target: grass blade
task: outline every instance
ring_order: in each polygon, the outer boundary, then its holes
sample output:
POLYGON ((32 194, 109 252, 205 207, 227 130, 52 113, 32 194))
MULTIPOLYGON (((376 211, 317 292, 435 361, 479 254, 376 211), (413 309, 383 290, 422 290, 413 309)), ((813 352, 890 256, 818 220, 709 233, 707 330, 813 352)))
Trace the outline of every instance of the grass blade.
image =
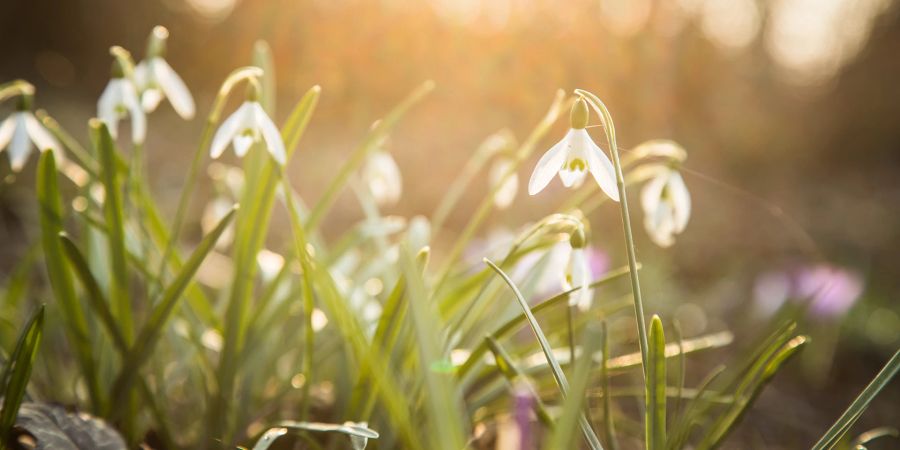
POLYGON ((234 207, 200 243, 173 281, 164 291, 160 302, 156 305, 125 360, 122 369, 113 386, 113 400, 122 400, 130 389, 142 366, 151 356, 156 343, 161 335, 164 327, 182 294, 206 257, 214 247, 218 239, 225 230, 234 216, 237 206, 234 207))
MULTIPOLYGON (((101 179, 105 192, 105 199, 103 203, 104 214, 107 226, 107 239, 111 273, 110 299, 113 313, 121 325, 122 333, 128 343, 133 339, 133 328, 132 309, 129 298, 128 287, 127 261, 125 247, 124 218, 121 190, 121 185, 118 178, 116 151, 114 143, 107 127, 104 123, 98 120, 92 120, 90 124, 95 144, 98 150, 101 172, 101 179)), ((56 233, 52 239, 56 240, 56 233)))
POLYGON ((833 448, 844 436, 882 389, 888 385, 900 369, 900 351, 897 351, 888 362, 869 384, 851 404, 848 408, 813 447, 814 450, 824 450, 833 448))
POLYGON ((754 381, 745 388, 739 389, 735 394, 735 400, 731 402, 728 409, 723 413, 719 415, 707 434, 697 447, 699 449, 706 449, 717 448, 732 431, 756 399, 762 390, 786 362, 791 358, 808 343, 808 338, 804 336, 797 336, 786 343, 771 357, 766 360, 759 370, 747 375, 754 381))
POLYGON ((40 206, 41 240, 44 252, 44 258, 51 287, 63 310, 69 338, 75 352, 79 364, 84 375, 92 405, 101 410, 103 401, 100 391, 87 322, 75 293, 72 278, 57 236, 62 230, 62 200, 59 190, 55 158, 52 151, 46 151, 41 154, 38 168, 36 189, 40 206))
MULTIPOLYGON (((552 348, 527 303, 513 281, 501 269, 488 259, 484 257, 483 261, 491 267, 507 284, 513 292, 515 297, 522 309, 531 327, 541 346, 555 380, 564 398, 568 398, 569 385, 559 363, 555 357, 552 348)), ((593 450, 601 449, 603 448, 599 441, 583 414, 581 415, 581 427, 586 439, 593 450)))
MULTIPOLYGON (((583 411, 586 403, 586 392, 590 379, 590 371, 593 361, 592 355, 601 347, 601 340, 597 334, 589 328, 585 335, 582 357, 576 362, 571 390, 563 405, 563 411, 557 425, 554 429, 550 441, 549 449, 566 449, 577 448, 574 441, 576 424, 580 424, 583 429, 590 426, 583 411)), ((593 444, 588 437, 593 449, 593 444)))
POLYGON ((64 233, 59 233, 59 239, 66 257, 73 268, 75 274, 85 289, 91 307, 111 336, 113 343, 123 354, 127 353, 128 345, 120 330, 98 283, 92 274, 85 258, 72 240, 64 233))
POLYGON ((609 355, 609 347, 608 330, 606 320, 600 322, 600 350, 601 354, 600 367, 601 386, 604 394, 602 407, 604 419, 604 431, 607 445, 610 450, 615 450, 619 447, 616 437, 611 401, 609 377, 608 365, 609 355))
POLYGON ((406 397, 396 379, 395 374, 391 373, 387 364, 388 358, 383 355, 378 345, 370 345, 367 341, 362 326, 348 306, 348 301, 340 295, 330 274, 307 251, 306 233, 291 195, 290 184, 287 177, 283 178, 285 189, 285 199, 288 203, 288 212, 298 254, 303 271, 317 288, 324 306, 330 314, 329 318, 335 325, 351 350, 355 359, 359 362, 361 371, 371 370, 372 388, 378 393, 386 411, 387 419, 396 427, 398 436, 404 443, 404 447, 414 450, 424 448, 414 428, 408 405, 402 401, 406 397))
POLYGON ((651 320, 649 336, 648 360, 649 364, 647 368, 645 403, 646 410, 645 429, 646 449, 651 450, 661 450, 666 448, 666 359, 665 350, 666 346, 662 322, 658 315, 654 315, 651 320))
POLYGON ((545 425, 552 428, 554 425, 552 418, 547 411, 546 407, 534 386, 521 371, 508 353, 493 336, 489 335, 484 338, 496 361, 497 367, 508 381, 513 388, 523 384, 534 400, 535 411, 539 420, 545 425))
POLYGON ((400 265, 407 281, 409 313, 417 342, 420 364, 426 388, 425 400, 430 411, 429 418, 432 443, 430 448, 452 450, 464 448, 466 431, 461 419, 465 416, 462 409, 460 391, 451 372, 437 367, 446 365, 441 351, 442 347, 438 335, 445 327, 439 320, 431 302, 426 292, 420 271, 416 267, 407 247, 402 245, 400 251, 400 265))
MULTIPOLYGON (((472 352, 457 372, 459 377, 462 378, 470 372, 488 349, 485 342, 483 342, 472 350, 472 352)), ((535 314, 560 305, 567 305, 568 298, 576 289, 572 289, 556 295, 546 300, 535 305, 532 311, 535 314)), ((491 334, 498 339, 503 337, 515 330, 521 324, 527 320, 527 315, 523 313, 509 320, 494 330, 491 334)), ((595 288, 609 283, 629 273, 627 266, 619 269, 611 271, 602 278, 592 283, 590 288, 595 288)))
POLYGON ((44 313, 45 308, 42 304, 29 320, 19 336, 16 346, 5 367, 0 383, 3 396, 2 411, 0 411, 0 443, 5 449, 5 445, 9 440, 9 433, 16 420, 19 408, 23 399, 43 333, 44 313))

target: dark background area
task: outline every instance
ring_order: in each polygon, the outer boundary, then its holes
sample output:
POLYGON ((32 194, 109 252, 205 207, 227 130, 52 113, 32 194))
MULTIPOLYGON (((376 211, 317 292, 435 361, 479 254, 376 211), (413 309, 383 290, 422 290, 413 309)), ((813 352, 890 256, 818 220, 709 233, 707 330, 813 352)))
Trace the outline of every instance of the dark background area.
MULTIPOLYGON (((900 9, 891 1, 796 0, 590 1, 327 1, 169 0, 163 1, 5 0, 0 19, 0 82, 22 77, 37 85, 36 106, 47 110, 81 140, 109 74, 109 45, 121 45, 141 57, 150 28, 160 23, 171 31, 167 58, 191 88, 198 105, 198 118, 184 123, 166 104, 151 116, 147 146, 152 184, 171 214, 204 118, 218 85, 233 68, 248 64, 255 39, 265 39, 273 47, 277 68, 279 124, 304 91, 316 83, 324 88, 320 105, 290 169, 303 196, 316 199, 334 171, 373 122, 422 81, 434 79, 438 90, 397 128, 390 145, 404 174, 404 199, 388 213, 404 215, 429 214, 481 139, 506 126, 522 139, 542 116, 556 89, 586 88, 603 98, 615 117, 620 144, 626 149, 650 138, 672 138, 688 150, 686 181, 695 200, 692 221, 673 249, 658 250, 639 232, 641 259, 652 262, 647 295, 650 310, 675 311, 688 299, 707 313, 705 331, 729 327, 742 339, 755 337, 760 321, 752 316, 752 286, 759 272, 805 263, 827 262, 858 272, 865 284, 864 294, 847 316, 802 325, 826 348, 810 346, 803 361, 778 378, 743 425, 748 436, 763 436, 789 448, 803 446, 837 416, 900 344, 900 181, 900 9)), ((22 199, 28 188, 7 182, 0 192, 2 269, 7 272, 24 249, 30 205, 22 199)), ((555 182, 546 197, 528 199, 522 191, 513 208, 491 218, 493 226, 517 226, 554 210, 568 193, 555 182)), ((624 262, 618 211, 603 207, 591 217, 595 244, 624 262)), ((900 391, 895 383, 865 416, 860 427, 898 424, 900 391)), ((488 189, 486 181, 473 187, 449 224, 446 242, 465 224, 472 208, 488 189)), ((328 219, 339 230, 347 227, 362 214, 348 195, 328 219)), ((547 149, 565 130, 562 121, 539 146, 547 149)), ((190 216, 196 230, 201 206, 190 216)), ((527 180, 533 161, 519 175, 527 180)), ((28 179, 34 163, 19 178, 28 179)), ((12 104, 0 106, 5 117, 12 104)))

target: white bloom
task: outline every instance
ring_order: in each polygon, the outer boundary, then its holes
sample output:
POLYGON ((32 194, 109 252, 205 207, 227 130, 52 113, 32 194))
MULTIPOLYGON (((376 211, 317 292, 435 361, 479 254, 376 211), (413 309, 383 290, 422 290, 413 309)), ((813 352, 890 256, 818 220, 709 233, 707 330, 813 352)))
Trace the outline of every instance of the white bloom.
POLYGON ((43 126, 30 111, 22 110, 13 113, 0 124, 0 151, 7 149, 12 170, 18 173, 24 166, 32 150, 32 142, 40 151, 51 150, 57 155, 62 155, 60 144, 43 126))
POLYGON ((511 168, 513 161, 505 157, 500 157, 495 161, 490 170, 489 174, 489 178, 492 190, 496 189, 493 200, 498 209, 506 209, 513 201, 517 193, 519 184, 518 175, 516 172, 511 173, 505 180, 503 178, 511 168))
POLYGON ((368 159, 367 163, 362 172, 362 177, 370 191, 377 204, 382 205, 394 204, 400 199, 402 192, 402 180, 400 171, 394 159, 388 152, 379 150, 374 152, 368 159))
POLYGON ((254 142, 264 141, 267 149, 274 159, 283 166, 286 162, 286 153, 284 144, 278 129, 258 102, 247 100, 235 112, 224 121, 217 131, 212 142, 210 154, 212 158, 218 158, 224 151, 230 142, 233 146, 237 157, 243 157, 254 142))
POLYGON ((407 230, 407 237, 410 249, 416 252, 429 245, 431 237, 431 225, 429 221, 425 216, 417 215, 410 220, 407 230))
POLYGON ((117 77, 110 80, 100 97, 97 106, 99 119, 107 125, 110 134, 114 139, 117 135, 118 123, 125 115, 130 115, 132 126, 132 141, 136 144, 142 143, 146 136, 146 116, 139 103, 136 89, 131 81, 123 77, 117 77))
POLYGON ((572 112, 571 127, 566 136, 545 153, 537 164, 529 182, 528 190, 530 195, 535 195, 547 186, 557 172, 565 187, 579 187, 589 171, 602 190, 614 201, 619 201, 619 196, 614 169, 612 163, 602 150, 594 143, 586 129, 588 113, 586 102, 580 98, 573 104, 572 112))
POLYGON ((167 98, 176 112, 184 119, 190 119, 194 117, 195 111, 194 101, 187 87, 183 81, 167 62, 160 56, 153 56, 139 63, 135 68, 134 74, 136 82, 141 91, 141 102, 143 109, 147 112, 153 112, 163 98, 167 98))
POLYGON ((593 290, 588 287, 592 282, 590 268, 586 257, 584 248, 572 248, 570 254, 563 281, 563 289, 568 290, 575 288, 580 288, 569 296, 569 305, 578 307, 581 311, 585 311, 590 308, 593 297, 593 290))
POLYGON ((683 179, 677 170, 661 165, 658 174, 644 185, 641 195, 641 201, 644 212, 644 225, 652 241, 662 247, 671 246, 674 242, 674 236, 684 230, 690 217, 691 201, 689 193, 683 179))

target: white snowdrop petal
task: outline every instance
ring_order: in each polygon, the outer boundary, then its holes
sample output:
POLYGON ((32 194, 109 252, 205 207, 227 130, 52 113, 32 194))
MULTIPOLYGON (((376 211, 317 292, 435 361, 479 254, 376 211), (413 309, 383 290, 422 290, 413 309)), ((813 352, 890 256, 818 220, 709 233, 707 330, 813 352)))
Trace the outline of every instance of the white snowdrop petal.
POLYGON ((151 88, 144 91, 141 96, 141 105, 145 112, 149 113, 155 111, 159 104, 163 98, 163 94, 160 90, 155 88, 151 88))
POLYGON ((106 123, 112 135, 115 136, 116 126, 115 122, 118 116, 116 109, 117 105, 121 102, 120 88, 119 79, 111 79, 100 96, 97 103, 98 117, 102 121, 106 123))
POLYGON ((259 103, 254 102, 251 107, 258 127, 265 141, 268 151, 276 161, 281 165, 286 164, 287 157, 285 147, 280 132, 259 103))
POLYGON ((619 193, 616 180, 615 170, 613 164, 603 151, 590 137, 585 129, 581 129, 586 146, 584 151, 587 161, 589 171, 603 192, 612 200, 618 202, 619 200, 619 193))
POLYGON ((240 134, 236 134, 232 141, 232 143, 236 156, 241 157, 245 156, 256 140, 252 136, 240 134))
POLYGON ((137 86, 139 90, 143 90, 147 89, 150 81, 147 65, 146 61, 140 61, 134 68, 133 75, 134 81, 137 86))
POLYGON ((566 160, 569 143, 569 133, 565 137, 547 151, 538 162, 529 180, 528 189, 529 195, 535 195, 544 189, 563 166, 566 160))
POLYGON ((675 226, 675 232, 679 233, 684 230, 690 218, 691 206, 691 200, 689 192, 682 177, 677 171, 673 171, 668 182, 669 193, 673 204, 673 210, 675 226))
POLYGON ((570 188, 576 188, 582 184, 588 172, 584 171, 570 170, 564 167, 558 173, 561 181, 565 187, 570 188))
POLYGON ((190 119, 194 117, 195 111, 195 106, 194 101, 187 87, 183 81, 165 60, 161 58, 156 58, 150 63, 160 88, 165 94, 175 111, 184 119, 190 119))
POLYGON ((25 116, 25 112, 18 112, 13 115, 15 122, 15 127, 10 145, 8 150, 11 167, 14 172, 19 172, 27 160, 31 150, 31 145, 26 127, 25 116))
POLYGON ((222 154, 234 137, 241 131, 242 127, 245 123, 245 116, 249 103, 245 102, 221 124, 213 138, 210 150, 210 156, 215 159, 222 155, 222 154))
POLYGON ((28 112, 24 114, 23 112, 26 129, 32 141, 38 149, 42 151, 49 150, 59 153, 62 150, 60 145, 56 139, 35 117, 32 113, 28 112))
POLYGON ((657 212, 659 204, 662 200, 662 191, 665 186, 666 178, 665 176, 657 176, 646 183, 642 189, 641 194, 641 204, 645 215, 651 215, 657 212))
POLYGON ((15 122, 12 115, 4 120, 0 126, 0 152, 8 146, 15 130, 15 122))

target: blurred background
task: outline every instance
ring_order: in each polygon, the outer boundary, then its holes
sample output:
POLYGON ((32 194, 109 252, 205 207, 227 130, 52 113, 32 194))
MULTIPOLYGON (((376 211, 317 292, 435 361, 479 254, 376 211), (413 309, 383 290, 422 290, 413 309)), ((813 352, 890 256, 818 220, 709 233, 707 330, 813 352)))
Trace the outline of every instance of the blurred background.
MULTIPOLYGON (((626 149, 652 138, 672 138, 688 150, 685 179, 695 201, 690 225, 672 249, 658 249, 639 231, 639 257, 646 262, 647 309, 679 319, 687 336, 729 328, 740 342, 752 340, 786 290, 784 279, 805 270, 843 278, 838 308, 811 308, 803 327, 815 339, 801 361, 779 376, 745 421, 742 432, 759 442, 802 447, 825 429, 900 345, 900 86, 900 7, 890 0, 317 0, 171 0, 138 2, 114 0, 6 0, 0 8, 0 82, 23 77, 38 86, 36 102, 85 143, 87 119, 96 114, 96 100, 109 78, 110 45, 121 45, 141 58, 150 28, 159 24, 171 30, 167 60, 181 74, 198 102, 198 118, 184 123, 167 105, 151 116, 147 149, 151 181, 170 218, 206 113, 218 86, 233 68, 249 64, 254 41, 264 38, 274 50, 278 91, 276 122, 281 123, 300 96, 314 83, 323 86, 321 102, 291 167, 300 195, 313 200, 373 122, 424 80, 435 80, 438 89, 402 121, 388 144, 403 173, 404 197, 386 213, 408 216, 430 213, 483 138, 505 127, 522 140, 543 115, 557 89, 585 88, 602 97, 615 117, 620 145, 626 149)), ((7 273, 34 235, 24 224, 31 223, 31 182, 13 182, 8 176, 0 193, 0 270, 7 273)), ((491 227, 512 229, 555 210, 570 193, 555 181, 538 200, 520 192, 513 207, 491 217, 491 227)), ((592 245, 609 254, 614 266, 625 263, 618 210, 607 205, 591 215, 592 245)), ((900 390, 896 382, 864 417, 860 428, 900 423, 900 390)), ((472 187, 438 239, 449 243, 488 189, 487 178, 472 187)), ((363 216, 356 202, 346 194, 328 220, 340 231, 363 216)), ((189 220, 196 237, 207 186, 202 187, 189 220)), ((561 137, 567 125, 562 120, 539 146, 541 152, 561 137)), ((726 352, 690 360, 700 374, 726 352)), ((537 155, 518 175, 526 181, 537 155)), ((1 162, 0 174, 10 174, 7 162, 1 162)), ((32 178, 33 167, 16 177, 32 178)), ((0 105, 4 117, 13 105, 0 105)))

